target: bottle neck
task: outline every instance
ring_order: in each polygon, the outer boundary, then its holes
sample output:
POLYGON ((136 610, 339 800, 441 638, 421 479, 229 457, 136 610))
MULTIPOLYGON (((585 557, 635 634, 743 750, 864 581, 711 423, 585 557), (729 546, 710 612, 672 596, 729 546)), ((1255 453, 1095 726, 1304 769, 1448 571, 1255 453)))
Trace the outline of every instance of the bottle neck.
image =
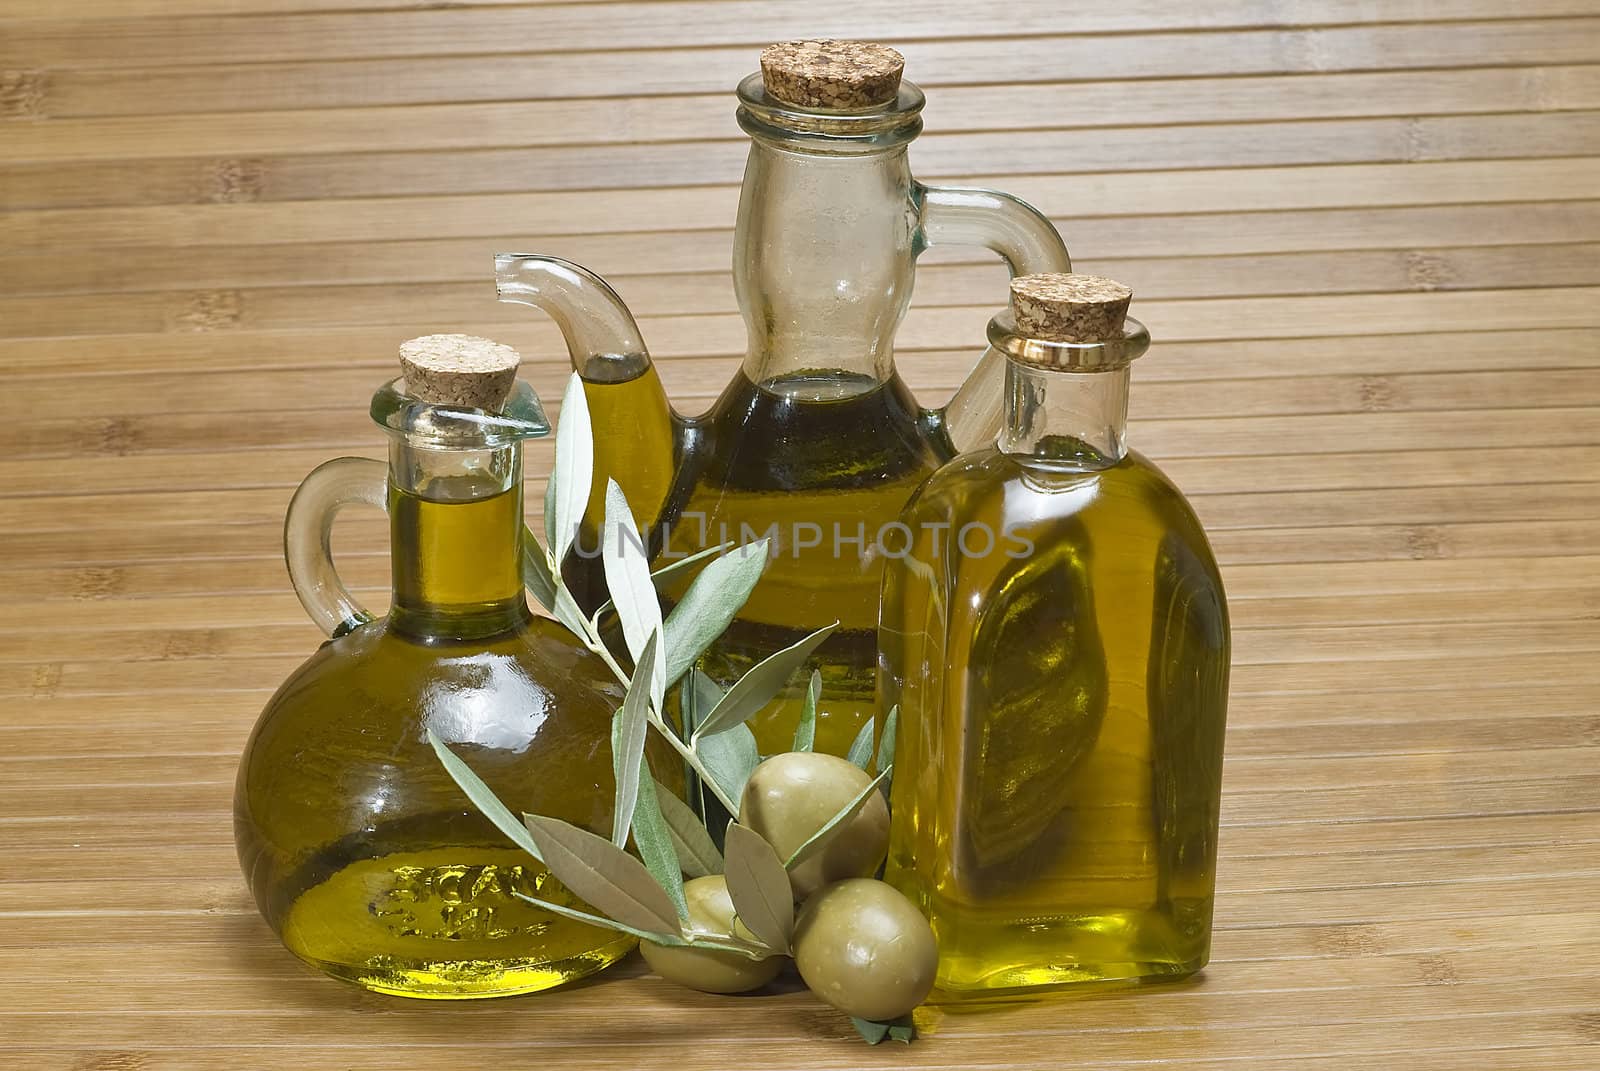
POLYGON ((1086 370, 1051 370, 1008 358, 1006 370, 1005 413, 998 447, 1007 454, 1074 471, 1093 471, 1112 467, 1127 454, 1126 431, 1130 370, 1128 365, 1086 370))
POLYGON ((888 380, 893 374, 893 339, 910 297, 914 275, 916 215, 905 145, 869 152, 823 153, 783 147, 755 136, 744 176, 735 238, 734 275, 736 293, 750 332, 744 372, 756 384, 808 373, 859 378, 865 388, 888 380))
POLYGON ((519 571, 523 512, 520 445, 463 449, 417 446, 396 438, 390 445, 389 504, 393 590, 389 623, 393 630, 424 640, 482 639, 520 627, 531 620, 519 571))

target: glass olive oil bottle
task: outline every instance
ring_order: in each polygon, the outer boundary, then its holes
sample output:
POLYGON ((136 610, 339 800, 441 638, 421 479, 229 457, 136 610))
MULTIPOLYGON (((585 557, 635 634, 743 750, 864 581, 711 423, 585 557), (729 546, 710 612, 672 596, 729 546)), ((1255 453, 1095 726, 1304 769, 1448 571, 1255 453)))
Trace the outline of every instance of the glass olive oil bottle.
MULTIPOLYGON (((654 521, 652 548, 663 562, 721 543, 773 537, 772 561, 731 628, 707 651, 698 668, 726 688, 750 665, 837 621, 839 626, 814 653, 828 699, 817 719, 816 749, 842 756, 875 711, 875 630, 883 558, 873 545, 918 485, 961 446, 992 438, 998 417, 1004 360, 986 359, 942 410, 920 408, 896 372, 895 336, 912 296, 917 258, 930 247, 956 245, 990 248, 1016 273, 1071 269, 1067 251, 1049 219, 1013 197, 990 190, 926 185, 912 175, 908 146, 922 131, 923 92, 903 78, 904 56, 872 42, 816 40, 771 45, 737 89, 737 119, 750 140, 733 241, 733 283, 749 337, 741 369, 708 413, 692 416, 672 412, 630 314, 612 289, 590 272, 555 258, 506 254, 496 259, 501 299, 539 305, 561 325, 595 420, 598 470, 619 480, 642 525, 654 521)), ((783 751, 791 744, 807 686, 799 675, 751 724, 763 754, 783 751)), ((603 603, 599 559, 565 562, 564 572, 585 610, 603 603)), ((576 546, 593 547, 602 512, 595 498, 576 546)), ((681 597, 688 577, 666 593, 681 597)))
POLYGON ((924 908, 940 940, 939 990, 949 998, 1076 982, 1169 978, 1199 971, 1209 957, 1230 632, 1222 584, 1205 535, 1184 497, 1153 464, 1125 446, 1129 365, 1149 344, 1144 327, 1124 317, 1132 291, 1108 280, 1078 275, 1036 275, 1012 281, 1012 309, 990 322, 990 344, 1007 359, 1007 406, 998 443, 956 458, 932 476, 904 512, 905 546, 888 551, 880 625, 880 703, 900 707, 888 877, 924 908))
MULTIPOLYGON (((580 907, 576 899, 478 812, 444 770, 426 736, 431 728, 509 804, 608 832, 613 789, 609 745, 611 717, 623 694, 604 664, 558 625, 530 614, 519 572, 522 505, 521 440, 549 432, 537 400, 527 385, 514 383, 516 353, 480 339, 434 335, 401 348, 407 375, 377 392, 371 414, 390 435, 390 464, 349 457, 315 469, 293 498, 286 525, 286 554, 297 593, 313 618, 332 637, 282 685, 263 710, 241 764, 234 804, 238 855, 261 912, 292 953, 333 976, 385 993, 438 998, 494 996, 542 989, 593 973, 629 952, 633 940, 533 908, 519 893, 580 907), (386 507, 391 525, 393 590, 389 615, 376 621, 353 600, 333 569, 326 542, 335 511, 353 501, 386 507)), ((657 756, 659 772, 680 769, 657 756)))

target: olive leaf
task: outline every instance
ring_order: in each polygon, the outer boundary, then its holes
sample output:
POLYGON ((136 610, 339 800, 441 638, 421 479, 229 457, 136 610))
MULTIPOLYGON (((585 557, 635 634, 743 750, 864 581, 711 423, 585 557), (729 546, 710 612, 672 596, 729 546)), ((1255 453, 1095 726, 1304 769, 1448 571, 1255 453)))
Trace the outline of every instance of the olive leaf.
POLYGON ((770 540, 761 539, 711 561, 694 579, 664 623, 666 685, 675 683, 716 638, 721 635, 748 598, 759 580, 768 560, 770 540))
MULTIPOLYGON (((690 742, 697 727, 721 699, 723 694, 720 688, 699 670, 692 667, 681 680, 679 690, 680 703, 681 735, 683 741, 690 742)), ((705 788, 693 767, 685 760, 686 781, 693 786, 693 802, 702 814, 705 810, 705 788)))
POLYGON ((642 862, 603 838, 559 819, 526 814, 523 818, 551 873, 576 895, 618 922, 652 932, 681 935, 678 913, 671 899, 642 862))
POLYGON ((572 908, 512 890, 514 896, 543 910, 595 926, 630 934, 638 938, 665 945, 686 946, 690 942, 683 937, 630 926, 613 919, 572 908))
MULTIPOLYGON (((642 540, 624 493, 614 480, 608 478, 605 496, 605 516, 602 557, 606 583, 619 617, 628 651, 637 663, 649 638, 663 628, 660 606, 650 575, 642 540)), ((666 681, 664 664, 658 658, 654 663, 650 689, 651 706, 658 712, 662 710, 666 681)))
POLYGON ((771 701, 786 685, 794 673, 838 626, 837 621, 768 657, 745 673, 725 694, 694 732, 695 738, 710 737, 743 723, 771 701))
POLYGON ((594 456, 590 416, 581 377, 574 372, 570 377, 564 394, 556 438, 554 481, 554 532, 549 534, 551 555, 558 569, 570 548, 587 507, 593 482, 594 456))
POLYGON ((879 774, 849 802, 829 819, 823 826, 798 848, 784 863, 786 868, 793 868, 814 855, 850 820, 860 812, 890 773, 892 766, 879 774))
POLYGON ((729 822, 725 837, 726 863, 725 881, 738 918, 761 942, 778 951, 788 952, 795 924, 794 893, 785 868, 770 844, 755 831, 736 822, 729 822))
POLYGON ((661 806, 662 797, 670 798, 684 806, 667 792, 657 793, 658 786, 649 769, 647 761, 641 756, 637 778, 637 792, 632 827, 633 837, 641 859, 649 872, 669 895, 681 919, 688 920, 688 910, 683 887, 683 867, 661 806))
POLYGON ((557 581, 551 567, 547 552, 528 527, 524 524, 521 539, 521 571, 524 584, 543 608, 551 613, 555 611, 557 581))
POLYGON ((682 558, 676 559, 654 570, 651 575, 655 585, 659 587, 673 579, 683 572, 707 558, 719 555, 735 546, 732 541, 726 541, 713 546, 709 546, 682 558))
POLYGON ((852 1016, 851 1021, 857 1031, 869 1044, 876 1045, 888 1039, 910 1044, 917 1034, 912 1017, 909 1013, 897 1019, 886 1021, 874 1021, 852 1016))
POLYGON ((646 739, 650 680, 656 669, 659 633, 652 633, 646 642, 621 706, 613 716, 611 740, 615 789, 612 843, 619 848, 625 848, 639 793, 641 761, 646 739))
MULTIPOLYGON (((723 873, 724 867, 723 857, 717 849, 703 823, 691 807, 658 783, 651 786, 683 872, 693 878, 723 873)), ((641 781, 641 801, 643 797, 643 785, 641 781)))
POLYGON ((866 770, 872 761, 874 753, 874 740, 875 718, 869 718, 858 733, 847 754, 847 759, 862 770, 866 770))
POLYGON ((429 727, 426 731, 427 739, 447 772, 475 806, 498 829, 535 858, 543 861, 541 851, 527 829, 470 768, 443 743, 429 727))
MULTIPOLYGON (((557 542, 556 504, 558 481, 556 473, 552 471, 547 480, 544 498, 544 527, 547 547, 554 548, 557 542)), ((556 571, 559 572, 560 561, 555 561, 556 571)))
POLYGON ((875 769, 881 772, 891 767, 894 761, 894 753, 898 719, 898 704, 889 710, 879 741, 875 761, 875 769))
MULTIPOLYGON (((735 545, 730 541, 700 550, 684 558, 676 560, 651 572, 651 580, 658 590, 680 573, 705 559, 719 554, 735 545)), ((595 610, 596 618, 615 610, 615 605, 608 599, 595 610)))
POLYGON ((811 752, 814 747, 817 707, 821 689, 821 671, 813 670, 799 717, 792 747, 794 752, 811 752))
POLYGON ((668 946, 704 948, 738 954, 752 960, 763 960, 771 957, 773 950, 764 946, 731 938, 703 934, 696 932, 686 936, 662 933, 636 928, 609 918, 561 905, 513 890, 513 895, 525 902, 552 913, 594 926, 629 934, 641 939, 668 946))
POLYGON ((558 584, 555 591, 555 604, 552 610, 556 617, 567 629, 580 638, 588 639, 592 631, 586 618, 565 584, 558 584))
POLYGON ((756 740, 748 725, 736 724, 730 729, 698 740, 692 747, 706 770, 711 775, 727 800, 736 803, 740 802, 747 780, 761 760, 756 740))

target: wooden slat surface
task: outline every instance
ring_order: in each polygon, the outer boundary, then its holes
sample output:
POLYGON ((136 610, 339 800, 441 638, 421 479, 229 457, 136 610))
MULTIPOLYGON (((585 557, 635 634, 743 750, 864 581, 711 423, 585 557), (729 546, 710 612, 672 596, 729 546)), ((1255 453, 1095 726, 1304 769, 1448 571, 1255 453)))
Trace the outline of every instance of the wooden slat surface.
MULTIPOLYGON (((1128 0, 1120 2, 561 0, 0 0, 0 950, 0 1062, 49 1071, 390 1068, 414 1063, 574 1067, 951 1068, 1115 1067, 1587 1071, 1600 1064, 1600 26, 1596 0, 1128 0), (601 985, 474 1007, 421 1006, 359 993, 311 974, 280 949, 255 914, 233 860, 229 814, 234 763, 259 705, 318 639, 286 586, 278 544, 287 496, 309 467, 336 453, 377 454, 363 404, 400 338, 434 328, 492 332, 531 354, 527 378, 552 401, 564 376, 559 340, 536 315, 493 303, 486 269, 500 247, 555 251, 607 272, 635 309, 673 395, 692 411, 721 389, 744 342, 727 268, 743 148, 729 92, 764 42, 796 34, 880 36, 902 47, 930 102, 913 163, 925 178, 997 185, 1032 200, 1061 224, 1081 267, 1129 281, 1158 343, 1136 369, 1133 438, 1190 492, 1221 556, 1237 625, 1215 963, 1192 984, 970 1012, 927 1008, 916 1048, 865 1049, 841 1020, 792 987, 744 1001, 686 995, 630 963, 601 985)), ((942 250, 928 256, 901 340, 901 368, 929 399, 950 393, 969 366, 1004 275, 980 254, 942 250)), ((354 589, 376 607, 386 600, 385 532, 375 517, 342 522, 337 551, 354 589)), ((541 442, 526 452, 535 489, 551 459, 541 442)))

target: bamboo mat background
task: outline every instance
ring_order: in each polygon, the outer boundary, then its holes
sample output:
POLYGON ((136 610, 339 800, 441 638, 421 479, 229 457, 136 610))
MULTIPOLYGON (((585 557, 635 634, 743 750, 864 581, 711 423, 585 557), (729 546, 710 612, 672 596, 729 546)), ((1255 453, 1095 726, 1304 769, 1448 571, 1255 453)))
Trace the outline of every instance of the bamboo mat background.
MULTIPOLYGON (((1 1064, 48 1071, 388 1068, 416 1063, 652 1067, 1050 1067, 1584 1069, 1600 1064, 1600 373, 1600 5, 1592 0, 1130 0, 1114 4, 873 0, 418 4, 395 0, 0 0, 0 1012, 1 1064), (529 379, 557 400, 564 352, 534 312, 493 302, 489 256, 498 249, 551 250, 608 273, 635 310, 679 406, 699 410, 731 375, 744 338, 727 272, 742 156, 730 90, 766 41, 816 33, 879 38, 901 46, 930 103, 912 161, 923 179, 996 184, 1034 201, 1058 221, 1081 268, 1127 280, 1158 343, 1135 371, 1133 440, 1190 491, 1223 561, 1237 626, 1215 963, 1193 984, 970 1014, 928 1011, 917 1046, 866 1049, 842 1019, 795 992, 725 1002, 679 992, 643 974, 533 998, 446 1008, 365 995, 314 975, 280 949, 255 914, 234 862, 228 809, 236 759, 260 704, 318 639, 290 593, 280 558, 280 522, 294 483, 325 457, 380 450, 363 409, 403 337, 436 329, 491 333, 534 357, 529 379)), ((930 256, 901 339, 901 369, 932 400, 959 382, 1002 295, 1003 271, 975 254, 930 256)), ((345 572, 378 605, 386 572, 381 521, 352 518, 338 544, 345 572)), ((528 450, 536 492, 550 448, 528 450)))

